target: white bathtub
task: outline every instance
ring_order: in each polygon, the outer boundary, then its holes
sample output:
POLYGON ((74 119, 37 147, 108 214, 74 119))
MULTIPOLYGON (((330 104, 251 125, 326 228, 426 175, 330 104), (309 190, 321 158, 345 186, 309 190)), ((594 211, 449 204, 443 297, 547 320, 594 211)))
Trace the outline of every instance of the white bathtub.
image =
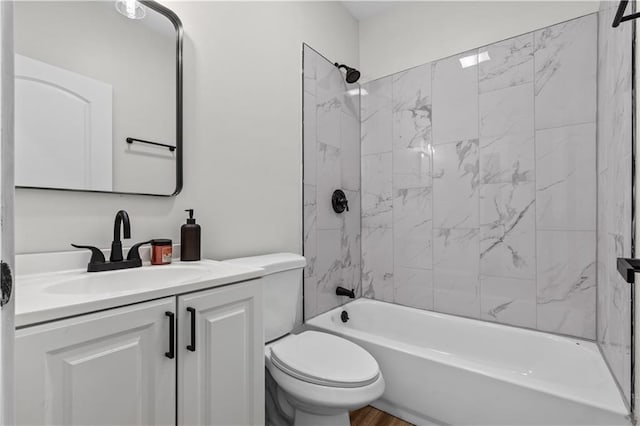
POLYGON ((588 341, 415 309, 367 299, 359 299, 307 321, 307 326, 340 335, 364 347, 378 360, 387 385, 384 395, 372 405, 418 425, 629 425, 628 411, 595 343, 588 341), (341 322, 340 315, 343 310, 347 310, 350 320, 346 323, 341 322))

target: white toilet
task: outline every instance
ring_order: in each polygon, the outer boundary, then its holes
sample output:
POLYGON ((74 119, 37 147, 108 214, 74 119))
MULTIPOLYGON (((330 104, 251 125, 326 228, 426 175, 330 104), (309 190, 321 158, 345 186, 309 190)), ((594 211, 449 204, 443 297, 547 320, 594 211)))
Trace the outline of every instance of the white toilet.
POLYGON ((277 384, 277 408, 297 426, 316 425, 329 425, 334 426, 349 425, 349 411, 362 407, 379 398, 384 391, 385 383, 376 360, 363 348, 345 339, 326 333, 314 331, 304 331, 298 334, 290 334, 302 321, 301 309, 302 303, 302 273, 306 262, 303 256, 285 253, 234 259, 228 261, 265 269, 264 287, 265 363, 268 371, 277 384))

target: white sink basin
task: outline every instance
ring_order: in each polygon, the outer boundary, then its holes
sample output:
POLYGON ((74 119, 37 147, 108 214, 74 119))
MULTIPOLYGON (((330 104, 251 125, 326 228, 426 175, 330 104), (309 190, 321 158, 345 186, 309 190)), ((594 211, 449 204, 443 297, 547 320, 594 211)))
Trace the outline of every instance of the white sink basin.
POLYGON ((24 275, 18 275, 16 281, 16 311, 15 324, 19 327, 125 305, 219 286, 261 277, 265 271, 258 268, 253 268, 226 262, 205 260, 196 262, 178 262, 168 265, 146 266, 136 268, 113 271, 89 273, 84 270, 72 270, 24 275))
POLYGON ((158 266, 137 268, 105 272, 90 273, 82 272, 62 277, 54 277, 49 284, 43 287, 44 292, 55 294, 90 294, 130 292, 137 292, 141 290, 149 290, 164 288, 198 280, 215 272, 211 265, 187 264, 172 264, 158 266))

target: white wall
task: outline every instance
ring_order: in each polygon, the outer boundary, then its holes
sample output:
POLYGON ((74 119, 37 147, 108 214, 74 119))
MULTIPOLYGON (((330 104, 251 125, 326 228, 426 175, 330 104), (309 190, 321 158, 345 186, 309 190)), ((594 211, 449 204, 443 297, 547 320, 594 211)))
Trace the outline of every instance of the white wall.
POLYGON ((132 218, 132 238, 137 241, 155 237, 179 238, 179 228, 186 216, 184 209, 193 207, 203 230, 203 255, 210 258, 222 258, 276 251, 301 252, 301 174, 302 90, 301 71, 302 43, 306 42, 327 56, 337 61, 358 65, 358 24, 338 2, 176 2, 165 4, 174 10, 183 21, 185 33, 184 69, 184 136, 185 154, 184 191, 176 198, 162 198, 33 190, 18 190, 16 196, 16 253, 67 250, 71 242, 108 246, 112 238, 113 216, 118 209, 126 209, 132 218))
POLYGON ((598 10, 599 1, 540 1, 536 2, 520 1, 425 1, 399 3, 381 14, 360 22, 360 67, 363 81, 368 81, 428 62, 472 49, 593 12, 598 10))

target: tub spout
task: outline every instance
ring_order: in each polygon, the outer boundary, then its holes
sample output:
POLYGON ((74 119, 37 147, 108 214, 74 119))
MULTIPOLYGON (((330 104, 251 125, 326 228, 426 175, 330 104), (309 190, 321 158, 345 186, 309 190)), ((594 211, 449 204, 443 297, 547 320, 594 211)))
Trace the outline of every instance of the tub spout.
POLYGON ((336 289, 336 295, 341 296, 346 296, 353 299, 354 297, 355 299, 355 293, 353 289, 351 290, 349 290, 340 286, 339 285, 336 289))

